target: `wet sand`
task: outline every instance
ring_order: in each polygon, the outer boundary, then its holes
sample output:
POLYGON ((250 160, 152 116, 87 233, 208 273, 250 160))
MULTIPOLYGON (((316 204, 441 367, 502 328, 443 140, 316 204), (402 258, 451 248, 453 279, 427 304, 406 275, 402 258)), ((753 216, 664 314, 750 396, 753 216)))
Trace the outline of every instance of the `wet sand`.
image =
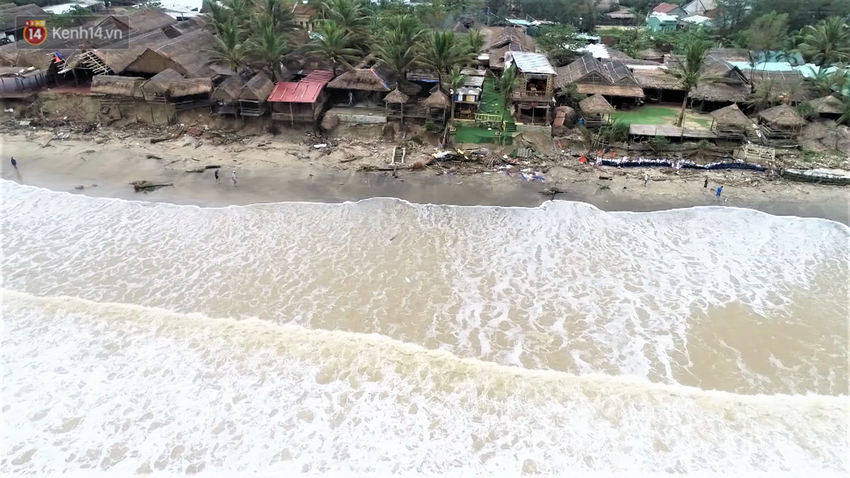
MULTIPOLYGON (((317 155, 295 159, 293 149, 305 150, 303 145, 281 142, 278 149, 229 148, 206 145, 196 149, 180 140, 152 145, 137 139, 126 141, 111 140, 103 144, 74 140, 53 142, 47 147, 42 147, 49 133, 36 138, 7 134, 0 146, 3 178, 32 186, 93 196, 216 207, 286 201, 333 202, 354 201, 375 197, 394 197, 418 203, 536 207, 550 198, 540 192, 554 185, 568 192, 557 195, 557 199, 585 202, 609 211, 648 211, 714 205, 754 208, 771 214, 824 218, 850 225, 850 189, 779 181, 767 181, 764 173, 719 172, 675 175, 656 169, 635 169, 554 167, 545 174, 545 182, 527 181, 498 172, 469 175, 455 175, 441 171, 398 171, 398 178, 387 172, 358 173, 359 162, 341 164, 339 158, 317 155), (129 183, 141 179, 175 184, 149 193, 136 193, 129 183), (222 164, 220 185, 215 183, 212 169, 199 174, 185 171, 208 164, 222 164), (711 190, 717 184, 724 184, 723 197, 718 201, 711 190), (19 169, 14 171, 9 161, 10 156, 17 157, 19 169), (237 170, 238 184, 235 188, 230 179, 232 170, 237 170), (644 186, 644 174, 650 175, 649 185, 644 186), (600 175, 611 176, 613 180, 599 180, 600 175), (703 188, 704 178, 709 178, 709 188, 703 188), (164 159, 147 158, 147 154, 154 154, 164 159)), ((368 164, 380 164, 386 152, 386 145, 377 145, 378 151, 363 159, 368 164)), ((369 155, 369 150, 355 153, 369 155)))

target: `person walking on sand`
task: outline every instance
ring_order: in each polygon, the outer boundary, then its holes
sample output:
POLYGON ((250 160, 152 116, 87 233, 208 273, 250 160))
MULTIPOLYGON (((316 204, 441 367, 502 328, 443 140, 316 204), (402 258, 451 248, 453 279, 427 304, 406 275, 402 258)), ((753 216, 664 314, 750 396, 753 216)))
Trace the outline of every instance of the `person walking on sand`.
POLYGON ((234 187, 237 187, 237 175, 236 170, 233 170, 231 176, 231 177, 234 187))
POLYGON ((723 187, 724 186, 718 186, 716 189, 716 197, 718 200, 720 199, 723 187))
POLYGON ((702 187, 707 188, 708 184, 708 178, 705 178, 704 182, 704 186, 702 187))
POLYGON ((14 169, 18 170, 17 166, 17 162, 14 157, 11 157, 11 163, 14 169))
POLYGON ((220 182, 220 177, 219 170, 217 169, 214 170, 214 175, 216 184, 219 184, 220 182))
POLYGON ((644 186, 646 187, 650 178, 649 179, 648 173, 645 173, 644 178, 644 186))

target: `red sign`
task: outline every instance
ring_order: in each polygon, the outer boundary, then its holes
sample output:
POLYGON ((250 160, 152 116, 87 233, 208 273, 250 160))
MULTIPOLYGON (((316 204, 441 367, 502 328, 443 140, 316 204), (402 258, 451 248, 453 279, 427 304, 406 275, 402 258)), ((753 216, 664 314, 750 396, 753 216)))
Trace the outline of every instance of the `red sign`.
POLYGON ((27 20, 25 23, 25 27, 23 31, 24 39, 29 45, 37 46, 43 43, 46 39, 47 33, 45 20, 27 20))

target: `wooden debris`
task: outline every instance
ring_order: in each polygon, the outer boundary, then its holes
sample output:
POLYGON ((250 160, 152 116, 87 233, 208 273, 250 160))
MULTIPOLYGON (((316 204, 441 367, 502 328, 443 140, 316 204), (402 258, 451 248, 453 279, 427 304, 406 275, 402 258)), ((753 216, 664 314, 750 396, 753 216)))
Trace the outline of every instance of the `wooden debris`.
POLYGON ((164 187, 173 186, 173 183, 154 183, 150 181, 144 180, 140 180, 129 183, 134 187, 135 192, 149 192, 164 187))

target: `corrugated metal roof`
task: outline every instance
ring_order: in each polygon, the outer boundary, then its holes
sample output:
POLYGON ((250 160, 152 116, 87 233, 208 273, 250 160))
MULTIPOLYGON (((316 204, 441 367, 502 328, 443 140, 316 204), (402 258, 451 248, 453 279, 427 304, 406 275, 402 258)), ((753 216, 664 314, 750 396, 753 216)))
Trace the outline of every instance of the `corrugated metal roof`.
POLYGON ((699 15, 694 15, 682 19, 681 21, 696 24, 702 24, 711 22, 711 19, 707 17, 699 15))
POLYGON ((280 82, 276 84, 274 89, 268 99, 269 102, 298 103, 314 103, 325 86, 333 77, 333 72, 321 70, 316 70, 309 74, 299 82, 280 82))
POLYGON ((525 73, 544 74, 556 74, 554 69, 544 54, 524 52, 509 51, 508 53, 519 70, 525 73))

